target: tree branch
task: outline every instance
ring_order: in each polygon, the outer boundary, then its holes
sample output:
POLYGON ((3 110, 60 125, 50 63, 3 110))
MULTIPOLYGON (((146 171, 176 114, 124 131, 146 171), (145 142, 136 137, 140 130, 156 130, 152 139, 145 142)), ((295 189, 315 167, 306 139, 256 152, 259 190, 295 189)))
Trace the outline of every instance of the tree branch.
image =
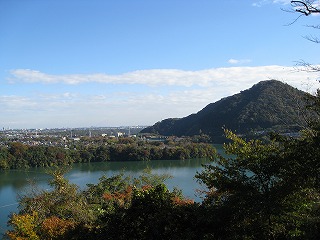
POLYGON ((308 16, 312 14, 313 13, 320 13, 320 9, 314 6, 312 1, 304 0, 306 1, 291 1, 291 5, 292 5, 294 9, 295 7, 295 11, 304 14, 306 16, 308 16))

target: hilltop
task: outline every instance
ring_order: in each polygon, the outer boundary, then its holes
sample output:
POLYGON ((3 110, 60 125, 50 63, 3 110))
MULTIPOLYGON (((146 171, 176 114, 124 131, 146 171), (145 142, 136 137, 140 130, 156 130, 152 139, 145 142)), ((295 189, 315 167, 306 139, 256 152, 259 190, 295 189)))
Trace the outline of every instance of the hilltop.
POLYGON ((244 135, 255 134, 267 131, 294 132, 299 130, 305 126, 305 122, 301 106, 303 106, 307 93, 297 89, 287 84, 274 80, 261 81, 250 88, 232 96, 227 97, 213 103, 208 104, 205 108, 196 113, 183 118, 174 118, 166 119, 142 130, 141 133, 154 133, 167 136, 175 135, 176 136, 189 136, 203 134, 207 134, 215 141, 220 139, 223 135, 223 127, 244 135))

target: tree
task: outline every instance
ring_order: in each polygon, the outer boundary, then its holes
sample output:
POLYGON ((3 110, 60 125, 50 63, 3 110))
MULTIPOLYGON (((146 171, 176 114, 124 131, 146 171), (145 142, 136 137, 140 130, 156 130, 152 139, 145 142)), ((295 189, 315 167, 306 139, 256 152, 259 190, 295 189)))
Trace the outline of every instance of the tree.
POLYGON ((12 166, 10 166, 10 162, 13 162, 9 160, 11 158, 12 160, 13 157, 9 152, 7 148, 3 147, 0 147, 0 170, 8 169, 12 166))
POLYGON ((19 204, 21 214, 30 214, 33 212, 37 212, 39 221, 40 222, 49 217, 56 216, 62 219, 66 219, 73 220, 80 223, 88 223, 94 220, 95 217, 88 207, 87 201, 78 189, 78 185, 72 184, 63 176, 67 170, 62 168, 47 172, 54 178, 49 183, 52 188, 52 191, 46 190, 39 190, 35 188, 20 197, 19 204))
POLYGON ((307 16, 312 15, 310 14, 320 13, 320 9, 318 4, 317 2, 319 1, 309 0, 303 0, 301 1, 291 1, 291 4, 293 8, 295 11, 304 15, 307 16))
POLYGON ((206 185, 208 189, 205 199, 204 204, 211 208, 220 219, 219 225, 224 227, 224 231, 220 234, 233 239, 253 239, 257 238, 266 239, 319 239, 320 213, 320 126, 320 96, 318 90, 318 94, 309 98, 308 108, 314 111, 311 121, 308 121, 309 125, 301 134, 300 138, 293 138, 272 134, 269 141, 265 142, 258 140, 246 141, 230 131, 226 131, 226 135, 232 142, 224 146, 229 157, 219 156, 213 160, 212 164, 206 165, 203 171, 197 174, 199 181, 206 185))
POLYGON ((67 220, 54 216, 47 218, 42 222, 40 231, 42 240, 43 239, 53 240, 55 239, 59 240, 64 239, 72 239, 73 231, 75 228, 76 223, 72 220, 67 220), (72 232, 69 236, 68 232, 72 232))
POLYGON ((220 155, 212 164, 205 166, 205 170, 196 176, 199 180, 207 186, 209 190, 206 196, 205 203, 213 208, 223 216, 226 227, 226 235, 230 235, 234 238, 242 238, 255 236, 271 236, 276 231, 272 220, 274 215, 281 210, 282 206, 275 204, 278 192, 281 187, 281 183, 278 158, 279 154, 279 149, 277 144, 273 142, 269 144, 265 145, 258 140, 245 141, 230 131, 226 131, 226 136, 234 142, 225 145, 226 154, 236 155, 226 158, 220 155))
MULTIPOLYGON (((300 14, 293 23, 297 21, 300 17, 305 16, 309 16, 313 14, 319 14, 320 12, 320 6, 319 1, 311 0, 304 0, 300 1, 291 1, 291 5, 292 9, 290 12, 295 12, 300 14)), ((302 67, 302 70, 310 72, 319 72, 320 70, 319 66, 310 64, 310 63, 304 61, 300 61, 299 63, 298 61, 298 66, 302 67)), ((310 41, 316 43, 320 43, 320 39, 318 37, 314 36, 306 36, 305 38, 310 41)), ((320 30, 320 25, 316 24, 318 25, 307 25, 307 27, 310 27, 315 29, 320 30)))
POLYGON ((13 163, 10 163, 8 164, 13 166, 13 168, 25 168, 29 167, 27 161, 25 157, 25 155, 29 147, 19 142, 11 142, 8 149, 10 154, 13 156, 12 161, 13 159, 13 163))
POLYGON ((38 227, 37 223, 38 221, 38 215, 35 211, 30 214, 23 214, 21 215, 13 214, 9 223, 13 228, 13 230, 7 232, 7 235, 10 239, 15 240, 40 240, 40 238, 36 231, 38 227))
POLYGON ((201 235, 202 228, 197 221, 197 212, 199 205, 195 204, 191 201, 183 198, 177 191, 170 192, 164 184, 148 185, 139 188, 134 186, 125 191, 120 194, 116 194, 112 196, 108 195, 108 199, 114 199, 122 200, 127 199, 127 204, 120 204, 117 200, 116 211, 107 213, 102 218, 101 232, 94 239, 203 239, 201 235))

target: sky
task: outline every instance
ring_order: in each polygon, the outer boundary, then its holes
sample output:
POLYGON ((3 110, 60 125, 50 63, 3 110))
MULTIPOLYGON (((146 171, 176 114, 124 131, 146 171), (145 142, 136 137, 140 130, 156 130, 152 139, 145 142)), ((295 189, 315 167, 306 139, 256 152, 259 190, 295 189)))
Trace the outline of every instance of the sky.
POLYGON ((207 0, 10 0, 0 0, 0 129, 50 128, 79 127, 143 126, 150 125, 167 118, 180 118, 198 112, 208 104, 244 90, 261 81, 272 79, 276 79, 289 84, 302 90, 312 92, 319 87, 319 74, 300 71, 296 64, 303 61, 319 65, 320 46, 306 39, 309 36, 317 36, 317 30, 307 26, 319 24, 320 16, 299 17, 298 13, 293 13, 288 0, 227 0, 221 1, 207 0))

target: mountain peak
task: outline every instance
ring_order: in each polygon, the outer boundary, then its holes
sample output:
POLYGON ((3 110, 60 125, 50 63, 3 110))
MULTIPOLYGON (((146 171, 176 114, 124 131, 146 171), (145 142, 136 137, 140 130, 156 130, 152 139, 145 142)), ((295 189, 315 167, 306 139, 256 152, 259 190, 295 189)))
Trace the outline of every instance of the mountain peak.
POLYGON ((304 120, 299 109, 299 105, 301 105, 306 93, 280 81, 274 80, 265 80, 254 85, 250 88, 232 96, 227 97, 210 104, 195 114, 179 119, 167 119, 157 123, 154 125, 143 130, 144 133, 157 133, 161 135, 168 135, 184 136, 198 135, 200 132, 211 136, 214 140, 223 137, 223 127, 242 134, 246 134, 259 131, 289 131, 296 130, 300 127, 305 124, 304 120))

